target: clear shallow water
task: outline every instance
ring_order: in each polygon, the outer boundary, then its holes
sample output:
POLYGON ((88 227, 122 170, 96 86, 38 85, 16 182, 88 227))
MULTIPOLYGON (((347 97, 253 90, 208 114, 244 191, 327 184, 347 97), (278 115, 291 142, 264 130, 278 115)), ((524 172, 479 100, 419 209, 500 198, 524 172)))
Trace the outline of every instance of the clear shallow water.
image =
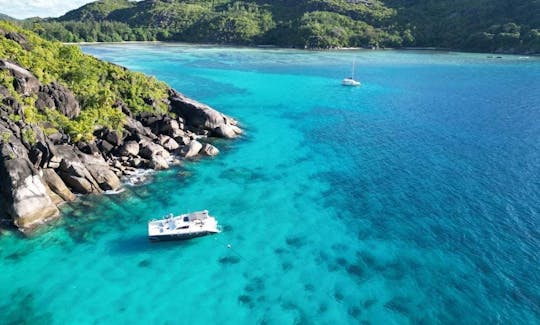
POLYGON ((130 188, 118 195, 86 197, 63 209, 65 217, 52 229, 28 240, 11 233, 0 236, 0 309, 3 323, 158 323, 268 323, 272 324, 385 323, 505 323, 527 324, 540 323, 540 60, 508 56, 498 61, 474 54, 417 52, 318 52, 202 47, 179 45, 111 45, 83 47, 84 51, 128 67, 154 75, 187 94, 238 118, 245 125, 247 137, 233 142, 218 142, 222 155, 156 174, 151 184, 130 188), (154 216, 208 208, 226 228, 220 235, 185 242, 150 244, 146 239, 146 221, 154 216), (339 86, 354 57, 362 87, 353 89, 339 86))

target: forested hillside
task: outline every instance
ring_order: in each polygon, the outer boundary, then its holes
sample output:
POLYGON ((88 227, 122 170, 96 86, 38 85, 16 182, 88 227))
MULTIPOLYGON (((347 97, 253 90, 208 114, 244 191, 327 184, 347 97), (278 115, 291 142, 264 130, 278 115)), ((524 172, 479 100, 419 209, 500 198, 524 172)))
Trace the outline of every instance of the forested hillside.
POLYGON ((34 19, 25 21, 24 26, 47 38, 67 42, 90 41, 155 40, 239 44, 267 44, 310 48, 359 47, 401 47, 412 46, 439 47, 475 51, 525 53, 540 53, 540 0, 429 0, 425 1, 397 0, 248 0, 241 1, 225 0, 148 0, 137 2, 122 0, 102 0, 84 6, 56 19, 34 19))
POLYGON ((386 0, 385 3, 397 10, 398 25, 411 27, 415 39, 414 46, 433 46, 474 51, 501 52, 540 53, 540 0, 434 0, 422 1, 400 0, 386 0))
POLYGON ((153 40, 224 43, 233 44, 270 44, 286 46, 325 48, 349 46, 368 46, 383 47, 411 45, 412 38, 406 29, 400 29, 391 23, 396 20, 396 11, 383 5, 382 1, 372 0, 309 0, 305 1, 289 0, 262 0, 242 1, 220 0, 191 0, 185 1, 163 0, 151 0, 136 2, 129 2, 125 0, 104 0, 85 5, 57 19, 31 20, 23 24, 46 38, 69 42, 88 41, 153 40))

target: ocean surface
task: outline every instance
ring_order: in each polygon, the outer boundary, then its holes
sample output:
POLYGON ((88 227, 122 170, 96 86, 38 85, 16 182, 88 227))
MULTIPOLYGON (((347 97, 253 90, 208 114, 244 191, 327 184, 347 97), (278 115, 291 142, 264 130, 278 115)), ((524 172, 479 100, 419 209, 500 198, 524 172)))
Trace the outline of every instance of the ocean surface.
POLYGON ((84 52, 157 77, 185 94, 237 118, 246 130, 245 136, 235 141, 214 141, 222 154, 151 175, 151 183, 127 187, 121 194, 83 197, 62 208, 64 217, 28 240, 12 232, 0 235, 0 323, 5 324, 425 324, 540 324, 540 59, 505 55, 498 59, 479 54, 435 52, 367 51, 312 52, 286 49, 255 49, 169 44, 84 45, 84 52), (221 234, 182 242, 150 243, 146 237, 146 221, 174 212, 179 213, 208 208, 224 228, 221 234), (340 80, 350 74, 353 59, 361 88, 341 87, 340 80))

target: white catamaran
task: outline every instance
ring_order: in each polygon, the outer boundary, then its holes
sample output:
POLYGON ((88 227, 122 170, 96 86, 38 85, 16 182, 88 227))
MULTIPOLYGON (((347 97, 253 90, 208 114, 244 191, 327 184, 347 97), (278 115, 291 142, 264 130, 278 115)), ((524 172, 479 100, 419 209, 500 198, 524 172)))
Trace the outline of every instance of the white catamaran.
POLYGON ((148 222, 148 236, 150 240, 154 241, 175 240, 188 239, 192 238, 220 232, 217 221, 215 218, 209 215, 207 210, 200 211, 176 216, 172 214, 165 218, 148 222))

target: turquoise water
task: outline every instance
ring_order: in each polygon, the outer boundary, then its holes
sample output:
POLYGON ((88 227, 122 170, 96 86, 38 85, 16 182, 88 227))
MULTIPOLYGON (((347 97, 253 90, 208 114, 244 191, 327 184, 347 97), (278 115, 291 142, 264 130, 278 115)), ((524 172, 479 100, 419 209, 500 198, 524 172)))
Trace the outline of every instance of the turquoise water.
POLYGON ((477 54, 379 51, 323 52, 206 47, 181 45, 129 45, 83 46, 84 52, 156 76, 185 93, 241 120, 247 136, 235 141, 217 141, 221 155, 155 174, 151 184, 130 188, 118 195, 84 197, 62 208, 65 216, 51 228, 28 240, 10 232, 0 237, 0 323, 63 324, 119 323, 192 324, 404 324, 408 323, 527 324, 540 323, 540 59, 506 56, 496 61, 477 54), (183 242, 151 244, 146 239, 146 220, 173 212, 191 211, 208 208, 224 227, 222 234, 183 242), (357 76, 364 84, 359 88, 341 87, 339 81, 349 73, 353 58, 357 63, 357 76))

